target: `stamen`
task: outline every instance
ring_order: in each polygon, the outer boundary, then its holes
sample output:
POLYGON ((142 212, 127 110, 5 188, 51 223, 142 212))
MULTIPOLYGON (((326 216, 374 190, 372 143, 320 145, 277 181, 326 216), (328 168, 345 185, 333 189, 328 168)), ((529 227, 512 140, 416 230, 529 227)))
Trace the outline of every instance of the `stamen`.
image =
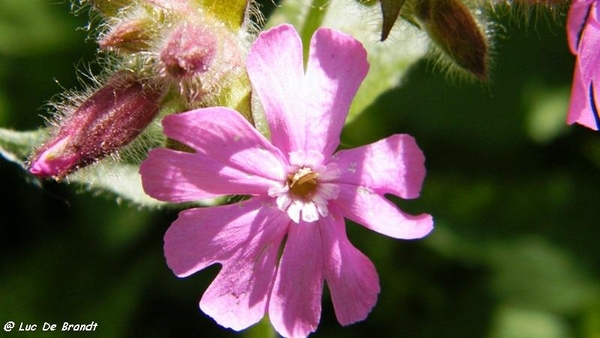
POLYGON ((310 199, 316 191, 318 184, 317 178, 320 177, 318 173, 314 172, 309 168, 303 167, 298 170, 295 174, 288 174, 288 184, 292 193, 304 200, 310 199))

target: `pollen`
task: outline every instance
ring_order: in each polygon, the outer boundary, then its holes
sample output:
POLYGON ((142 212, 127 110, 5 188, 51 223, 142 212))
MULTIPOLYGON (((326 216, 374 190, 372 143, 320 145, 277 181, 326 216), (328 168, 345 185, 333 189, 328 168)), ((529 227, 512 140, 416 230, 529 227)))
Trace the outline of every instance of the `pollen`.
POLYGON ((296 173, 292 174, 288 174, 288 179, 287 183, 292 193, 296 196, 304 200, 310 200, 314 195, 317 189, 318 181, 319 173, 313 172, 311 168, 304 167, 299 169, 296 173))

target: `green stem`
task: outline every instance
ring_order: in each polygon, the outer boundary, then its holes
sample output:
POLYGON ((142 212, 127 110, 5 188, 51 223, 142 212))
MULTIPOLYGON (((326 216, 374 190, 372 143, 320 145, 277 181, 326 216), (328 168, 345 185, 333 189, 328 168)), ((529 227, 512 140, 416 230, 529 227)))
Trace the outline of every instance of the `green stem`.
POLYGON ((278 337, 277 333, 271 325, 269 320, 266 315, 263 319, 253 326, 249 328, 242 333, 242 336, 246 338, 274 338, 278 337))
POLYGON ((331 0, 313 0, 301 31, 300 34, 303 46, 304 54, 305 66, 308 58, 309 48, 310 41, 314 33, 321 25, 326 14, 329 4, 331 0))

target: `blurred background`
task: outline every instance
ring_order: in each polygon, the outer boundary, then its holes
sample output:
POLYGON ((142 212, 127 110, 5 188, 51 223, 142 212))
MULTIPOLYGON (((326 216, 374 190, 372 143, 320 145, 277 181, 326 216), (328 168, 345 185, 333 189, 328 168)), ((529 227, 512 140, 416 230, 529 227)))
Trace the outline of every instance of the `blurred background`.
MULTIPOLYGON (((600 337, 600 234, 598 218, 600 207, 600 134, 579 126, 564 125, 574 61, 565 41, 564 16, 553 20, 538 12, 539 20, 514 20, 500 15, 500 34, 495 43, 491 80, 485 84, 451 80, 425 60, 413 68, 400 87, 385 94, 343 132, 343 144, 359 146, 396 133, 408 133, 416 137, 427 158, 427 175, 420 199, 409 201, 394 200, 405 210, 415 213, 428 212, 434 216, 436 228, 431 235, 420 241, 398 241, 348 223, 349 239, 376 264, 382 290, 378 303, 366 321, 343 328, 337 323, 328 294, 324 294, 322 319, 318 331, 311 337, 462 337, 525 338, 600 337)), ((44 323, 99 323, 96 332, 79 334, 107 337, 237 337, 264 337, 266 330, 261 324, 240 334, 220 327, 198 310, 198 300, 219 269, 215 266, 182 280, 174 276, 167 267, 162 252, 162 235, 176 216, 175 211, 141 209, 107 196, 82 191, 71 185, 37 180, 6 159, 0 159, 1 193, 0 220, 0 325, 11 321, 38 324, 36 335, 49 336, 38 328, 44 323)), ((17 130, 34 130, 45 123, 47 101, 65 89, 81 89, 77 68, 94 70, 95 44, 87 36, 88 13, 72 14, 69 2, 50 0, 0 0, 0 126, 17 130)), ((270 1, 263 1, 265 12, 274 7, 270 1)), ((23 335, 15 331, 6 336, 23 335)))

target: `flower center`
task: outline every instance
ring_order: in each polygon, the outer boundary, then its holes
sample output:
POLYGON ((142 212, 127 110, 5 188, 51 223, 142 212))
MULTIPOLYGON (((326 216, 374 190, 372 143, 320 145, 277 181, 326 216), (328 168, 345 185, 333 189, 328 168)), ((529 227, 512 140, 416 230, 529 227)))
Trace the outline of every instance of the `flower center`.
POLYGON ((278 209, 286 213, 292 221, 298 224, 302 221, 308 223, 318 221, 320 217, 326 217, 329 213, 329 201, 336 199, 339 193, 339 186, 336 181, 340 176, 340 171, 336 163, 332 162, 325 164, 322 153, 314 151, 297 151, 290 153, 289 166, 284 180, 270 187, 268 191, 268 195, 275 198, 278 209))
POLYGON ((318 185, 318 181, 319 173, 313 172, 311 168, 303 167, 298 170, 295 174, 288 174, 288 178, 287 183, 292 193, 296 196, 305 201, 310 200, 314 195, 317 189, 318 185))

